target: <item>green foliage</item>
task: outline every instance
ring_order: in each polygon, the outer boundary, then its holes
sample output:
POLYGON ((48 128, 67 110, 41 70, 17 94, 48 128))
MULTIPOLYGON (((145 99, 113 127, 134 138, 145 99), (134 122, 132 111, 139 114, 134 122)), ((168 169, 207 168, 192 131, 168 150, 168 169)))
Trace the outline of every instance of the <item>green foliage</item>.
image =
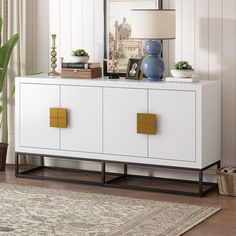
POLYGON ((0 48, 1 46, 1 38, 2 26, 3 22, 1 16, 0 19, 0 48))
POLYGON ((71 51, 74 53, 71 55, 76 56, 89 56, 89 54, 83 49, 79 49, 75 51, 71 51))
POLYGON ((180 62, 176 62, 173 66, 172 69, 181 70, 192 70, 193 69, 191 65, 186 61, 178 61, 180 62))
MULTIPOLYGON (((1 44, 2 40, 1 39, 2 26, 3 22, 1 16, 0 18, 0 93, 2 92, 3 88, 4 82, 6 75, 9 62, 12 52, 19 39, 19 35, 17 34, 16 34, 9 39, 4 45, 1 44)), ((4 107, 0 106, 0 115, 3 111, 3 108, 4 107)))

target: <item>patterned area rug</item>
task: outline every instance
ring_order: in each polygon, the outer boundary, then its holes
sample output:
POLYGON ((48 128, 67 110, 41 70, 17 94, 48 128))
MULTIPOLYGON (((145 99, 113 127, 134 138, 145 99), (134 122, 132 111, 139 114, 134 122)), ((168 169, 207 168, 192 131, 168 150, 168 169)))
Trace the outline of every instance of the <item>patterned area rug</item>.
POLYGON ((35 187, 16 185, 0 184, 0 235, 15 235, 28 235, 32 236, 37 235, 80 236, 179 236, 217 212, 219 208, 190 205, 158 201, 140 200, 140 199, 120 197, 96 194, 64 191, 35 187))

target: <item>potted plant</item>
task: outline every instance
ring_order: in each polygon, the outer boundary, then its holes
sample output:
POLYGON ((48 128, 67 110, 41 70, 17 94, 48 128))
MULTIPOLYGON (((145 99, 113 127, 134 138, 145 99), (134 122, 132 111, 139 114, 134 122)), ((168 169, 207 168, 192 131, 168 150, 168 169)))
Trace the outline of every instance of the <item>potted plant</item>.
MULTIPOLYGON (((9 39, 4 45, 2 45, 1 38, 2 26, 3 22, 1 16, 0 18, 0 93, 2 93, 3 89, 4 82, 6 75, 9 62, 13 49, 17 43, 19 39, 19 35, 17 34, 16 34, 9 39)), ((6 143, 0 143, 0 171, 4 171, 6 162, 7 150, 8 144, 6 143)), ((2 116, 4 109, 2 104, 0 104, 0 115, 2 116)), ((2 122, 1 121, 0 127, 2 126, 2 122)))
POLYGON ((194 72, 194 71, 191 65, 186 61, 178 61, 180 62, 176 62, 173 66, 171 70, 171 73, 173 77, 182 78, 189 78, 193 76, 194 72))
POLYGON ((72 51, 72 62, 79 63, 87 63, 89 61, 90 57, 88 53, 83 49, 79 49, 75 51, 72 51))

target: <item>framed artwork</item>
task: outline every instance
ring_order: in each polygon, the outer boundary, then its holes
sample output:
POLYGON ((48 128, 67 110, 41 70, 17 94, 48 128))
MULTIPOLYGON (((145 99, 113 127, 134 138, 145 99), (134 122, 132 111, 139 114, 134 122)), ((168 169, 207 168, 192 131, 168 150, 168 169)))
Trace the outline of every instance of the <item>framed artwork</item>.
MULTIPOLYGON (((145 40, 132 39, 132 24, 131 9, 156 9, 162 7, 162 0, 104 0, 104 59, 111 59, 112 55, 118 60, 118 68, 120 76, 125 76, 130 57, 131 58, 135 59, 140 59, 144 57, 144 46, 146 42, 145 40)), ((104 75, 108 75, 109 73, 107 66, 107 63, 104 62, 104 75)))
POLYGON ((139 80, 141 77, 141 70, 140 70, 142 59, 138 59, 133 58, 129 59, 127 68, 126 73, 126 79, 130 79, 139 80))

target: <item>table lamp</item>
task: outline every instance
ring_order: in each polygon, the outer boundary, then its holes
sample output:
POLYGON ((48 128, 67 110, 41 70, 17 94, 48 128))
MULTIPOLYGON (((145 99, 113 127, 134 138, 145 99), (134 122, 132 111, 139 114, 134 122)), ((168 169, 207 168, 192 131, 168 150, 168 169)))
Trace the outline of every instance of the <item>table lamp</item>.
POLYGON ((142 62, 141 69, 144 75, 151 81, 160 81, 164 72, 164 62, 160 55, 162 51, 162 44, 160 40, 171 39, 175 39, 176 30, 175 15, 175 10, 168 10, 146 9, 133 9, 132 12, 132 22, 133 20, 132 29, 132 38, 137 39, 148 40, 145 46, 145 51, 147 55, 142 62))

